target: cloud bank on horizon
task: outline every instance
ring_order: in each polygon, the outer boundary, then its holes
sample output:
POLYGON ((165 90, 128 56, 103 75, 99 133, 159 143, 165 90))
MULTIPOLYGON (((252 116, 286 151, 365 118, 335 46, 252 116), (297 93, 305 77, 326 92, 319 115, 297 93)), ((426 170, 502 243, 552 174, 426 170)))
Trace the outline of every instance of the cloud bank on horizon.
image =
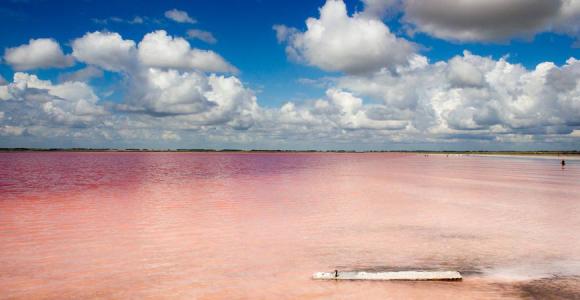
MULTIPOLYGON (((207 46, 220 44, 211 31, 189 27, 183 37, 171 34, 165 29, 154 29, 137 40, 124 37, 122 33, 104 30, 90 31, 69 41, 60 42, 53 38, 30 38, 26 44, 5 46, 2 62, 11 68, 13 78, 0 76, 0 147, 39 146, 190 148, 374 149, 580 149, 580 60, 571 56, 561 65, 546 60, 531 68, 512 61, 507 55, 497 59, 467 51, 446 60, 434 61, 429 57, 428 45, 422 44, 414 37, 421 35, 452 42, 458 48, 464 43, 508 44, 515 39, 531 40, 537 34, 549 32, 578 39, 580 35, 580 0, 470 0, 463 1, 363 0, 362 9, 351 13, 344 1, 328 0, 319 9, 319 14, 306 19, 302 28, 272 23, 272 36, 281 44, 290 63, 314 68, 326 75, 306 81, 324 90, 320 96, 297 101, 289 100, 280 106, 264 105, 258 91, 242 80, 245 70, 239 68, 215 51, 194 47, 188 40, 197 40, 207 46), (57 72, 58 76, 52 79, 42 78, 45 70, 57 72), (99 80, 108 82, 104 86, 94 84, 99 80)), ((168 21, 193 27, 198 21, 185 10, 171 9, 161 13, 168 21)), ((141 24, 152 18, 138 16, 128 20, 108 18, 118 23, 141 24)))

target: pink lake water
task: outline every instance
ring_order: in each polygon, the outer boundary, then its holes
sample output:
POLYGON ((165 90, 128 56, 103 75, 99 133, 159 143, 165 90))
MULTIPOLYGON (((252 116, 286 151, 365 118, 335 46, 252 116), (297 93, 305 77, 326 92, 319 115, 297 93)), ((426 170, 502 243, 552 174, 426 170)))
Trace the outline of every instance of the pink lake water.
POLYGON ((570 160, 563 170, 558 159, 401 154, 273 153, 0 153, 0 299, 457 299, 580 298, 580 160, 570 160), (442 269, 459 270, 465 275, 461 282, 342 282, 310 280, 313 272, 335 270, 383 270, 442 269))

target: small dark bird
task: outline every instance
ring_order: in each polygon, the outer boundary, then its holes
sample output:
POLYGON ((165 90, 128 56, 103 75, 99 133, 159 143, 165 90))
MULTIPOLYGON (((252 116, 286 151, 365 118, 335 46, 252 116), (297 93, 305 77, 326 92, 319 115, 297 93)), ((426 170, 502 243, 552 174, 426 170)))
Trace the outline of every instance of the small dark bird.
POLYGON ((562 160, 561 162, 561 166, 564 167, 566 164, 565 160, 562 160))

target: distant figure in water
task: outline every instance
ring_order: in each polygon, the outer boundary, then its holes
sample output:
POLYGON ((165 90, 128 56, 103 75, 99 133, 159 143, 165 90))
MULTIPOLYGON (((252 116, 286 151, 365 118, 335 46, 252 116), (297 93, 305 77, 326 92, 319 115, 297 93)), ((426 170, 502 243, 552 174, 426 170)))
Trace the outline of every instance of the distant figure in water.
POLYGON ((561 166, 564 167, 565 167, 566 163, 565 160, 562 160, 561 162, 561 166))
POLYGON ((335 272, 335 278, 338 278, 338 270, 335 270, 334 274, 335 272))

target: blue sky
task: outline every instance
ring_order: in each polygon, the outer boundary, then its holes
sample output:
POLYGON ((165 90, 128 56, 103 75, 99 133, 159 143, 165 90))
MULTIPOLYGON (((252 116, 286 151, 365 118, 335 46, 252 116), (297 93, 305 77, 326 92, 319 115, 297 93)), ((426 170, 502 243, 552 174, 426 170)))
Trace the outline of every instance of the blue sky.
MULTIPOLYGON (((0 5, 0 44, 5 51, 0 71, 6 85, 5 101, 18 101, 9 88, 15 74, 19 72, 52 82, 46 93, 58 98, 49 90, 63 83, 63 75, 91 66, 103 74, 83 81, 96 96, 91 102, 100 113, 72 121, 36 124, 29 120, 14 120, 19 108, 14 105, 3 105, 4 135, 1 143, 5 146, 30 145, 48 146, 69 145, 123 146, 138 144, 153 147, 187 147, 346 148, 411 148, 415 145, 420 148, 538 148, 553 144, 569 149, 578 147, 576 130, 580 117, 575 115, 579 100, 576 89, 559 96, 557 111, 563 109, 572 115, 557 121, 554 116, 531 117, 535 113, 515 110, 514 114, 497 116, 500 104, 490 104, 505 89, 493 86, 487 79, 494 73, 490 64, 505 61, 524 70, 516 75, 522 88, 528 86, 524 81, 539 63, 554 62, 554 72, 563 72, 573 81, 578 82, 576 62, 570 63, 569 58, 578 58, 578 4, 576 0, 549 1, 545 15, 504 16, 505 7, 494 7, 481 1, 473 1, 473 7, 449 7, 467 16, 483 6, 490 15, 491 24, 461 23, 465 18, 450 20, 435 8, 418 7, 415 1, 378 0, 345 1, 346 15, 340 15, 342 2, 324 1, 3 1, 0 5), (186 39, 192 49, 210 50, 239 71, 235 72, 155 63, 139 67, 141 72, 155 67, 166 73, 175 70, 181 75, 196 72, 210 78, 213 74, 240 81, 242 89, 255 97, 259 112, 252 111, 252 125, 240 132, 233 115, 210 121, 202 118, 199 110, 159 111, 165 99, 150 100, 164 93, 156 89, 157 96, 141 95, 150 105, 140 105, 130 89, 143 84, 136 81, 136 73, 110 70, 89 59, 74 54, 73 42, 91 33, 114 33, 137 44, 148 34, 162 29, 168 37, 186 39), (423 76, 441 77, 442 72, 452 72, 452 60, 457 56, 468 63, 458 62, 462 77, 474 65, 489 88, 479 103, 472 103, 476 87, 467 84, 460 87, 446 81, 450 88, 438 93, 431 89, 404 104, 394 97, 409 98, 409 92, 389 94, 404 82, 418 78, 404 78, 407 71, 401 71, 415 56, 424 58, 431 73, 423 76), (31 39, 51 39, 61 47, 63 55, 74 57, 74 63, 52 67, 16 67, 14 59, 7 56, 8 50, 28 44, 31 39), (381 33, 378 39, 385 38, 385 47, 368 55, 377 55, 378 68, 369 68, 350 63, 341 68, 341 61, 329 61, 334 52, 339 59, 363 60, 366 49, 375 47, 372 40, 361 40, 360 55, 335 48, 328 57, 320 57, 315 47, 344 46, 357 37, 381 33), (339 35, 312 41, 306 21, 310 17, 324 25, 320 12, 324 7, 330 13, 332 9, 339 13, 340 23, 354 38, 342 41, 339 35), (138 121, 150 123, 149 134, 138 128, 139 133, 116 136, 117 128, 102 124, 136 122, 135 111, 145 111, 138 121), (463 107, 434 108, 435 95, 462 92, 463 107), (313 106, 316 101, 325 101, 344 110, 336 116, 317 116, 313 106), (188 29, 207 31, 218 41, 214 43, 188 37, 188 29), (354 96, 347 101, 362 101, 362 106, 349 113, 336 97, 354 96), (493 109, 494 117, 484 122, 477 121, 472 111, 493 109), (183 13, 195 21, 179 22, 165 16, 171 9, 183 13), (96 133, 80 132, 95 126, 101 128, 102 141, 85 138, 96 133), (292 31, 283 39, 277 39, 276 24, 292 31), (437 111, 427 122, 418 115, 423 110, 437 111), (380 92, 369 88, 386 83, 398 85, 380 92), (389 117, 375 117, 377 109, 388 112, 389 117), (294 105, 293 113, 284 112, 284 104, 294 105), (299 132, 308 129, 309 139, 301 139, 299 132), (393 126, 406 115, 409 123, 393 126), (131 105, 131 113, 115 105, 131 105), (284 114, 301 115, 301 120, 295 120, 284 114), (430 129, 418 123, 438 123, 430 129), (416 105, 429 101, 428 110, 416 105), (455 122, 448 118, 461 114, 455 122), (368 26, 354 23, 375 22, 368 26), (176 122, 166 129, 161 125, 176 122), (294 57, 288 53, 288 49, 298 54, 294 57), (391 44, 390 37, 399 39, 391 44), (379 13, 370 12, 376 6, 379 13), (499 27, 490 33, 488 28, 499 27), (515 23, 516 18, 527 18, 515 23)), ((207 114, 222 104, 208 98, 207 114)), ((516 103, 518 96, 503 100, 501 106, 516 103)), ((521 0, 505 1, 517 9, 521 0)), ((524 90, 521 97, 540 97, 524 90)), ((537 98, 535 104, 539 110, 545 100, 537 98)), ((547 4, 534 1, 523 7, 547 4)), ((171 103, 194 101, 190 99, 177 99, 171 103)), ((446 0, 439 0, 441 6, 449 5, 446 0)), ((484 85, 476 84, 481 95, 484 85)))
MULTIPOLYGON (((278 44, 272 26, 279 23, 303 27, 305 18, 315 14, 324 1, 243 1, 145 1, 28 1, 3 3, 1 26, 0 33, 2 46, 9 47, 26 43, 31 38, 51 37, 60 41, 64 49, 71 49, 66 44, 73 39, 81 36, 88 31, 105 30, 122 33, 123 37, 139 40, 147 33, 159 29, 166 29, 170 34, 184 36, 188 29, 194 28, 211 31, 218 41, 215 45, 208 45, 202 41, 190 40, 192 46, 215 50, 241 70, 240 77, 251 86, 263 92, 259 100, 265 105, 277 105, 290 99, 324 93, 301 85, 297 82, 297 78, 322 76, 323 73, 305 66, 288 62, 282 46, 278 44), (173 22, 164 17, 164 12, 174 8, 186 11, 197 20, 197 24, 184 24, 173 22), (105 24, 96 23, 93 19, 106 19, 115 16, 129 21, 136 16, 152 18, 143 24, 131 24, 116 22, 109 22, 105 24)), ((9 66, 3 65, 0 72, 6 78, 10 78, 12 73, 9 66)), ((51 70, 44 72, 48 78, 56 78, 58 71, 51 70)))

